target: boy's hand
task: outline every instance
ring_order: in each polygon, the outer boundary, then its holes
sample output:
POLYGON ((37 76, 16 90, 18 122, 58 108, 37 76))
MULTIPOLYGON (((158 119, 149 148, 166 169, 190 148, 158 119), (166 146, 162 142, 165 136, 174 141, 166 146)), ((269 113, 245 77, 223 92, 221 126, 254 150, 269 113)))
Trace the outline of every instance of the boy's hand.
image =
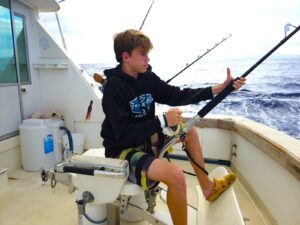
MULTIPOLYGON (((230 69, 228 67, 227 69, 227 77, 225 81, 223 83, 212 86, 212 91, 213 95, 220 93, 226 86, 232 82, 233 78, 232 78, 230 69)), ((234 81, 232 87, 233 85, 234 91, 236 91, 242 87, 245 84, 246 78, 242 77, 239 77, 238 79, 234 81)))
POLYGON ((173 108, 171 109, 165 113, 165 116, 167 121, 168 127, 173 127, 178 125, 179 124, 180 124, 182 117, 181 118, 182 111, 180 109, 176 108, 173 108))
MULTIPOLYGON (((233 82, 233 86, 235 91, 237 91, 239 89, 245 84, 246 78, 242 77, 239 77, 238 79, 233 82)), ((224 84, 224 88, 234 79, 232 78, 230 68, 227 68, 227 77, 223 84, 224 84)))

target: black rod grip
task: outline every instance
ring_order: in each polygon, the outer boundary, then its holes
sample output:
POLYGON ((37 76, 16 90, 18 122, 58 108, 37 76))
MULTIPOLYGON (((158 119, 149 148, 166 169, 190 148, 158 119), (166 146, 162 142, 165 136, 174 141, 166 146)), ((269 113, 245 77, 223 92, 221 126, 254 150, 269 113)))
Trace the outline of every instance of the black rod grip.
MULTIPOLYGON (((232 86, 234 81, 231 81, 222 91, 209 102, 198 112, 198 115, 202 118, 206 115, 218 104, 230 93, 234 90, 233 86, 232 86)), ((237 77, 235 80, 238 79, 237 77)))

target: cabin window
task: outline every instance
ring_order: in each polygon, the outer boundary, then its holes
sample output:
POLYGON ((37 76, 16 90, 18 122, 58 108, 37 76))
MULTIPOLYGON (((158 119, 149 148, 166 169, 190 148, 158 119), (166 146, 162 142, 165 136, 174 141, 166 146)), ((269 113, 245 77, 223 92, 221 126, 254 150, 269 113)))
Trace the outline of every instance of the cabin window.
POLYGON ((29 80, 28 61, 26 42, 25 29, 25 17, 21 15, 16 15, 15 13, 14 18, 14 23, 15 29, 16 41, 18 53, 18 59, 20 75, 20 79, 22 84, 27 83, 29 83, 30 80, 29 80))
POLYGON ((0 83, 7 83, 5 84, 13 83, 17 83, 17 77, 16 64, 14 52, 14 45, 12 27, 11 19, 10 2, 9 0, 1 0, 0 3, 0 83))
MULTIPOLYGON (((11 19, 10 0, 1 0, 0 5, 0 82, 1 86, 11 84, 15 84, 18 82, 17 77, 17 72, 14 45, 13 32, 11 19)), ((14 26, 17 50, 18 54, 18 60, 20 75, 20 80, 23 85, 30 82, 29 72, 28 67, 28 61, 26 41, 25 30, 25 17, 21 15, 13 15, 14 22, 14 26)))
POLYGON ((21 83, 29 83, 29 78, 27 68, 27 56, 25 53, 26 45, 25 47, 24 17, 17 15, 13 17, 11 10, 11 0, 0 0, 0 141, 4 140, 17 135, 18 133, 18 127, 22 120, 22 114, 20 92, 19 88, 21 83), (15 58, 17 54, 19 58, 15 58), (14 23, 11 22, 13 18, 14 23), (18 65, 15 63, 19 61, 18 65), (21 52, 18 55, 17 52, 21 52))

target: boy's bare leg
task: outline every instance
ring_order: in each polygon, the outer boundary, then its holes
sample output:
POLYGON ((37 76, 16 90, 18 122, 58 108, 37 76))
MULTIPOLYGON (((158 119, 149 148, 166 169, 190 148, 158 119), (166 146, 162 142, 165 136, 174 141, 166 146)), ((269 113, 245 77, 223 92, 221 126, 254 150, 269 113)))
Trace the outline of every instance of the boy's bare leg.
MULTIPOLYGON (((202 150, 198 136, 195 126, 187 132, 187 135, 185 139, 185 143, 186 149, 192 157, 201 167, 205 168, 203 155, 202 150)), ((201 170, 189 159, 190 162, 196 174, 204 196, 206 199, 211 193, 214 187, 214 182, 211 181, 205 173, 201 170)))
POLYGON ((178 168, 177 166, 166 161, 161 159, 155 159, 152 163, 148 170, 147 175, 147 179, 153 180, 160 181, 164 183, 168 186, 167 197, 167 203, 172 219, 174 225, 187 225, 187 204, 186 187, 185 178, 182 169, 178 168))

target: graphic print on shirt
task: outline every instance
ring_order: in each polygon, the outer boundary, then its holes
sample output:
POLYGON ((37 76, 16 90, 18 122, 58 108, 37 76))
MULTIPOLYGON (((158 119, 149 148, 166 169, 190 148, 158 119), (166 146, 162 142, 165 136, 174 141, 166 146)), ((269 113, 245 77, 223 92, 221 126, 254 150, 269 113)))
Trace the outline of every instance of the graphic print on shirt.
POLYGON ((140 118, 145 116, 150 110, 150 106, 153 101, 152 95, 150 94, 143 94, 138 97, 136 97, 132 100, 130 101, 130 105, 132 113, 134 114, 135 118, 140 118))

